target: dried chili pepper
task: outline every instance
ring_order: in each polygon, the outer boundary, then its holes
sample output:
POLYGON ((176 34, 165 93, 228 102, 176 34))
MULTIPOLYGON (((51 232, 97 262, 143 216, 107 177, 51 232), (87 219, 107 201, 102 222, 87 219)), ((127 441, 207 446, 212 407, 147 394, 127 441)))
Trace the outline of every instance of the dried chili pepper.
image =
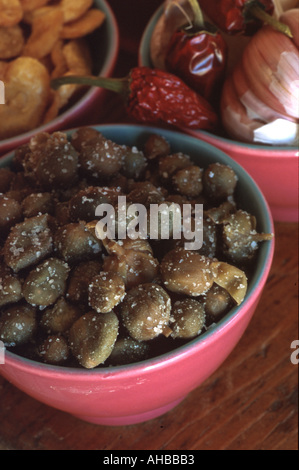
POLYGON ((274 10, 274 5, 273 0, 200 0, 200 4, 202 9, 213 23, 219 27, 223 31, 229 34, 242 34, 251 36, 261 27, 264 22, 272 25, 276 29, 291 37, 290 29, 285 25, 280 23, 271 16, 274 10))
POLYGON ((194 19, 192 23, 181 28, 174 33, 171 38, 168 47, 165 60, 165 64, 168 71, 178 76, 189 86, 199 93, 210 102, 217 103, 225 74, 227 59, 227 46, 218 28, 204 20, 202 12, 198 4, 197 0, 189 0, 191 6, 194 14, 194 19))
POLYGON ((136 67, 131 70, 129 76, 121 79, 100 77, 67 76, 53 80, 51 84, 52 88, 56 89, 60 86, 67 84, 77 84, 101 87, 121 94, 125 100, 127 115, 141 123, 154 123, 156 124, 165 123, 179 127, 198 129, 214 130, 219 120, 210 103, 189 87, 179 78, 172 74, 156 69, 152 69, 148 67, 136 67))

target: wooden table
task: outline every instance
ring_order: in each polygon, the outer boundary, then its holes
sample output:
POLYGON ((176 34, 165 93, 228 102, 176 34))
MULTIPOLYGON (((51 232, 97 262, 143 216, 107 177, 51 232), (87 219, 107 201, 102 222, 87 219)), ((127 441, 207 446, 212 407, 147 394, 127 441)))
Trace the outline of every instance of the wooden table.
MULTIPOLYGON (((146 423, 125 427, 107 427, 92 425, 41 404, 21 392, 0 377, 0 450, 79 450, 122 451, 144 450, 179 451, 218 450, 298 450, 298 365, 291 362, 292 352, 298 363, 298 354, 290 345, 298 339, 298 224, 276 223, 276 248, 272 269, 261 300, 252 321, 238 345, 225 362, 205 383, 190 394, 183 403, 166 415, 146 423)), ((120 59, 115 74, 120 76, 135 63, 138 40, 143 26, 142 21, 138 21, 138 30, 126 35, 126 28, 118 13, 122 33, 127 41, 121 41, 120 59)), ((123 109, 117 99, 107 94, 107 117, 98 121, 109 122, 123 119, 123 109)), ((155 0, 146 1, 144 21, 160 2, 155 0)), ((118 4, 129 4, 129 1, 109 0, 116 13, 118 4)))

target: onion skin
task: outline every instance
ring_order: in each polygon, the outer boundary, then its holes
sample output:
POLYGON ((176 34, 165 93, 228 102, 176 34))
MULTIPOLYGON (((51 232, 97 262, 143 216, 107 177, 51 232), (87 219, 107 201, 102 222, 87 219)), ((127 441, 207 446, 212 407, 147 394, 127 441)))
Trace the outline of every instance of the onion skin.
POLYGON ((294 43, 284 35, 275 31, 269 27, 263 27, 252 39, 244 51, 242 61, 243 66, 248 82, 249 86, 259 99, 265 102, 277 112, 293 118, 299 118, 298 97, 295 101, 294 91, 291 85, 299 87, 295 82, 299 78, 298 73, 299 53, 294 43))
POLYGON ((279 21, 286 23, 291 29, 293 33, 293 40, 266 25, 253 36, 243 52, 242 60, 235 67, 231 75, 227 80, 222 90, 221 105, 222 124, 230 137, 237 140, 250 143, 257 142, 263 142, 263 127, 281 119, 286 131, 285 135, 277 136, 277 129, 273 131, 273 142, 268 142, 272 137, 267 128, 268 135, 265 142, 275 144, 285 140, 286 144, 294 145, 294 132, 298 132, 299 106, 299 54, 298 47, 299 33, 298 29, 299 19, 299 8, 284 12, 279 21), (255 132, 258 128, 260 132, 255 132))
POLYGON ((299 47, 299 8, 293 8, 283 13, 280 18, 280 21, 288 25, 290 28, 292 32, 293 36, 293 42, 298 49, 299 47))
POLYGON ((238 141, 245 142, 253 142, 254 136, 253 131, 261 126, 261 122, 256 122, 248 117, 246 109, 239 100, 233 85, 232 79, 230 76, 224 84, 221 105, 221 112, 223 124, 224 127, 230 137, 238 141))
POLYGON ((270 107, 264 102, 259 99, 250 88, 241 62, 235 68, 232 75, 233 84, 235 89, 236 94, 238 98, 243 105, 247 110, 248 117, 259 120, 262 122, 267 123, 280 118, 285 119, 289 117, 285 114, 279 113, 274 110, 270 107))

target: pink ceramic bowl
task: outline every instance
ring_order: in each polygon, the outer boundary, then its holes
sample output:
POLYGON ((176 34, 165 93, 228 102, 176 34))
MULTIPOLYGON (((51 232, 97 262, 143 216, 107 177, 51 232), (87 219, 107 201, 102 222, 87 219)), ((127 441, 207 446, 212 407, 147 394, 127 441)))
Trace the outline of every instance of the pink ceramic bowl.
MULTIPOLYGON (((269 146, 252 144, 245 144, 226 138, 219 137, 207 132, 195 131, 184 129, 185 132, 199 139, 209 143, 219 148, 244 167, 247 172, 251 175, 261 188, 268 202, 275 221, 290 222, 298 222, 299 218, 299 195, 298 191, 299 147, 269 146)), ((163 12, 164 6, 162 5, 155 13, 149 22, 141 40, 139 52, 139 65, 152 66, 150 55, 150 41, 156 24, 163 12)))
MULTIPOLYGON (((52 132, 56 130, 65 129, 79 125, 95 113, 98 117, 99 109, 105 95, 105 90, 98 88, 93 88, 88 91, 74 104, 56 118, 47 124, 27 133, 11 138, 0 141, 0 156, 29 141, 32 136, 38 132, 52 132)), ((117 59, 119 48, 119 28, 114 13, 106 0, 94 0, 94 8, 98 8, 106 14, 106 19, 104 24, 90 36, 90 41, 93 59, 95 66, 95 73, 102 76, 107 77, 112 75, 117 59)))
MULTIPOLYGON (((172 409, 205 380, 214 373, 232 351, 242 336, 253 315, 261 295, 269 273, 273 257, 274 241, 261 244, 253 276, 249 284, 248 293, 242 305, 234 308, 217 324, 199 337, 169 353, 133 365, 87 370, 81 370, 40 364, 20 357, 10 352, 5 353, 5 363, 0 366, 0 374, 17 387, 29 395, 48 405, 76 416, 89 422, 105 425, 127 425, 145 421, 161 415, 172 409)), ((272 217, 263 195, 247 172, 220 150, 198 139, 176 132, 141 126, 110 125, 96 127, 108 138, 129 146, 142 144, 154 132, 164 136, 169 141, 174 152, 185 152, 204 167, 213 162, 218 162, 232 166, 239 178, 237 196, 240 206, 256 216, 258 231, 269 233, 274 233, 272 217)), ((1 166, 8 165, 12 158, 11 154, 2 161, 1 166)))

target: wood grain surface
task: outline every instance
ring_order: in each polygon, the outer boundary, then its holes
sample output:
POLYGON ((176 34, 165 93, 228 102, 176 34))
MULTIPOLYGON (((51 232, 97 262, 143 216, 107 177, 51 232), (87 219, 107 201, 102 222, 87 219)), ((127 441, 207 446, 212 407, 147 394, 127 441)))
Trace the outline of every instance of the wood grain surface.
MULTIPOLYGON (((275 223, 276 247, 272 268, 260 302, 251 323, 235 349, 219 369, 201 386, 195 390, 176 408, 160 418, 141 424, 124 427, 108 427, 89 424, 33 400, 0 377, 0 450, 99 450, 103 451, 132 450, 196 451, 201 450, 298 450, 298 364, 291 363, 292 342, 298 339, 298 225, 289 223, 275 223)), ((148 18, 160 2, 155 0, 145 2, 132 0, 121 1, 110 0, 120 23, 122 37, 120 55, 115 74, 121 76, 131 65, 136 65, 139 37, 148 18), (118 9, 119 5, 128 4, 135 3, 136 12, 135 19, 139 9, 140 20, 137 28, 133 32, 130 21, 124 21, 124 9, 118 9), (141 3, 148 5, 142 12, 141 3)), ((108 92, 106 118, 97 121, 97 116, 91 116, 91 123, 118 122, 124 119, 122 103, 108 92)))

